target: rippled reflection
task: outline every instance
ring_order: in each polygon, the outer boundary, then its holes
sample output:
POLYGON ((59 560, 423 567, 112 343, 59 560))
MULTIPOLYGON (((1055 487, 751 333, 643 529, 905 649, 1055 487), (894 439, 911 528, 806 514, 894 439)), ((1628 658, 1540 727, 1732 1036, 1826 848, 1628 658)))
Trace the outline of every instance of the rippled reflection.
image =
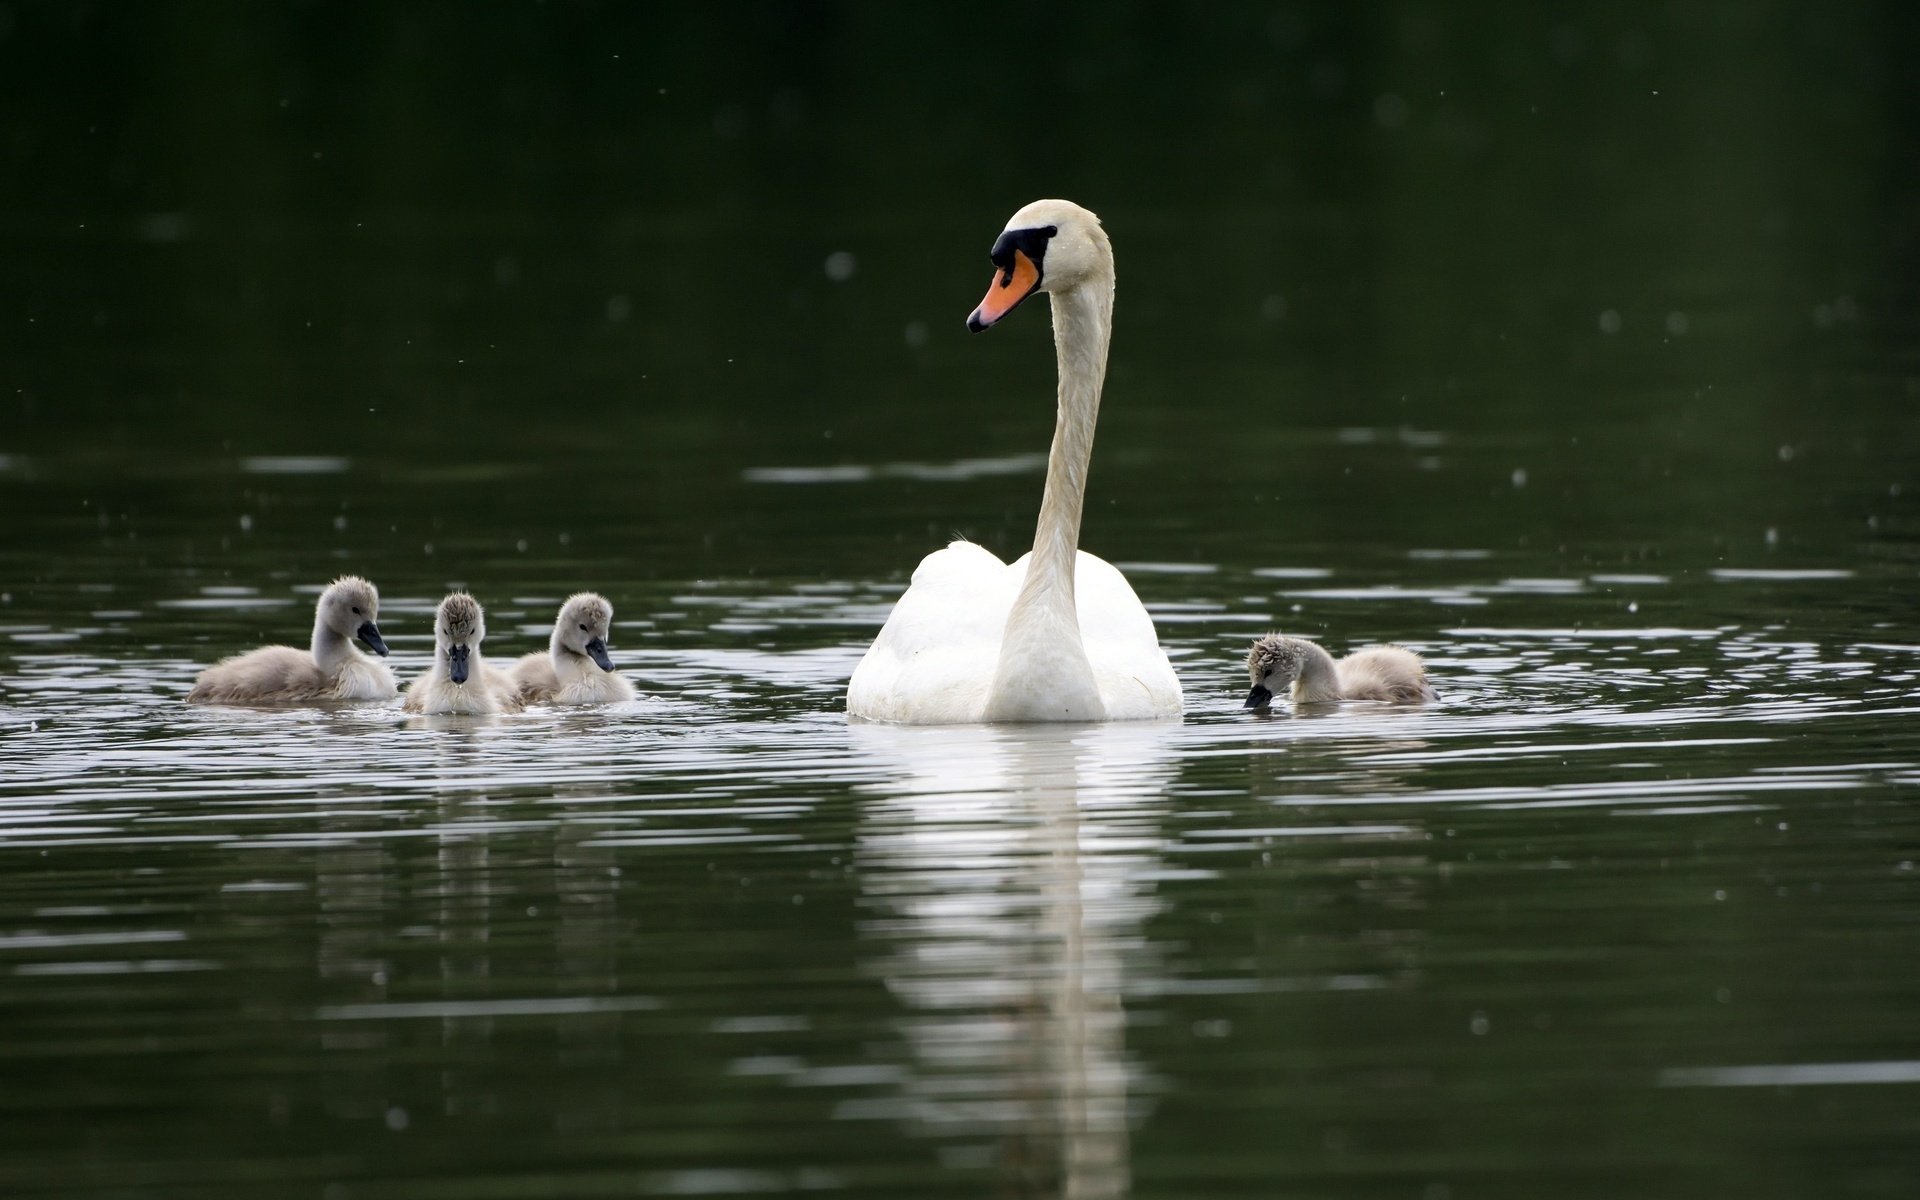
POLYGON ((855 725, 852 744, 889 767, 889 779, 866 786, 856 853, 863 883, 862 935, 873 948, 864 961, 908 1010, 894 1021, 906 1067, 897 1095, 872 1114, 903 1119, 926 1136, 940 1138, 949 1161, 986 1156, 1018 1195, 1112 1198, 1129 1194, 1129 1128, 1147 1110, 1150 1075, 1126 1049, 1124 999, 1142 971, 1145 921, 1158 909, 1152 882, 1161 869, 1154 818, 1173 768, 1175 746, 1170 728, 1147 724, 1121 727, 908 729, 855 725))

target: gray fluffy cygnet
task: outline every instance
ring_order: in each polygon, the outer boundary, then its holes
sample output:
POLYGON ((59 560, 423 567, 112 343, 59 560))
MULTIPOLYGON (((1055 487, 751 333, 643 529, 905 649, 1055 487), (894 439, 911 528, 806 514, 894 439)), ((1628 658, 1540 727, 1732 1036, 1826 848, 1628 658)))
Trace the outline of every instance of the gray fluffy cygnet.
POLYGON ((1252 688, 1243 707, 1250 709, 1265 708, 1282 690, 1290 690, 1296 703, 1317 703, 1350 700, 1368 700, 1399 704, 1417 704, 1437 699, 1419 655, 1398 646, 1368 646, 1336 661, 1320 646, 1308 640, 1271 634, 1253 643, 1247 661, 1252 688))

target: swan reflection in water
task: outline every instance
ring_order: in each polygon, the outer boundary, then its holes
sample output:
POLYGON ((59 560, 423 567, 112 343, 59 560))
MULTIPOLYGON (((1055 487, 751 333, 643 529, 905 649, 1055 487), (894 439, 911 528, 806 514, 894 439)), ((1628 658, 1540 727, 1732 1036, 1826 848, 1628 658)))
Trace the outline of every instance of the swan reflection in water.
POLYGON ((863 891, 862 940, 874 946, 866 965, 907 1008, 895 1024, 901 1040, 900 1094, 848 1116, 891 1117, 942 1143, 943 1157, 956 1167, 995 1162, 1012 1194, 1110 1200, 1129 1192, 1129 1130, 1144 1113, 1144 1071, 1126 1052, 1123 1001, 1130 979, 1146 970, 1143 925, 1158 910, 1151 883, 1160 866, 1154 816, 1173 767, 1172 726, 1130 725, 917 727, 852 725, 853 743, 890 776, 861 808, 856 854, 863 891))

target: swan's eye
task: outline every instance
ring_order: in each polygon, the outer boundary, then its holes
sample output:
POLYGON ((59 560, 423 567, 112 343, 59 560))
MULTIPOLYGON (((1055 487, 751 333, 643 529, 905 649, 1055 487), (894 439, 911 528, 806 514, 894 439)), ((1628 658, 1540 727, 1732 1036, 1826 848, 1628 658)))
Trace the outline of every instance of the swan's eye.
POLYGON ((1044 261, 1050 239, 1058 233, 1058 226, 1046 226, 1004 231, 996 242, 989 256, 992 263, 1011 277, 1016 265, 1014 255, 1016 251, 1024 253, 1037 269, 1044 273, 1044 261))
POLYGON ((589 631, 589 625, 582 623, 579 627, 581 631, 585 632, 589 631))
POLYGON ((358 607, 353 607, 351 611, 355 615, 361 615, 361 609, 358 607))

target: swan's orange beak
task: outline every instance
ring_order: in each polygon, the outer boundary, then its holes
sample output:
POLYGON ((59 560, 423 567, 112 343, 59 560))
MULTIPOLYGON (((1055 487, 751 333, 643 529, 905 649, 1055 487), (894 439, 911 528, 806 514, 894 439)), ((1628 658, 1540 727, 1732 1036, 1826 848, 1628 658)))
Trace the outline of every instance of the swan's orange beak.
POLYGON ((996 275, 984 299, 969 317, 967 324, 970 332, 981 332, 992 326, 1023 301, 1036 289, 1041 277, 1039 268, 1025 252, 1015 248, 1012 253, 1012 266, 996 275))

